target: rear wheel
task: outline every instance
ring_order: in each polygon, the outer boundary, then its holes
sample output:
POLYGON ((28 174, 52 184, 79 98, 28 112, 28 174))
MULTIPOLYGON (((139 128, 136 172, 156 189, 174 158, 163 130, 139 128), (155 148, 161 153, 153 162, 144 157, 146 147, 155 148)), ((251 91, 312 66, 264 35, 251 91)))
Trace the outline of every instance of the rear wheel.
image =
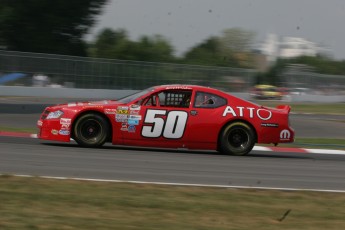
POLYGON ((220 151, 223 153, 231 155, 245 155, 249 153, 255 145, 256 139, 255 131, 248 124, 241 122, 235 122, 226 126, 220 136, 220 151))
POLYGON ((78 118, 74 126, 73 133, 74 131, 74 138, 77 143, 82 146, 87 147, 98 147, 103 145, 108 138, 110 132, 110 126, 107 120, 102 116, 98 114, 93 113, 85 114, 78 118))

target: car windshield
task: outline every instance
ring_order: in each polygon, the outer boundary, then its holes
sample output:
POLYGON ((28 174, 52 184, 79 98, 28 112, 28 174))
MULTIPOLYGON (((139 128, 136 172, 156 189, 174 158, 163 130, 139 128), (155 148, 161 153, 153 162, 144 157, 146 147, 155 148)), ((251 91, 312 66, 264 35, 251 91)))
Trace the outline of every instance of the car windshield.
POLYGON ((118 102, 124 103, 128 103, 137 99, 150 92, 154 90, 154 87, 149 87, 151 88, 148 88, 144 90, 138 92, 125 97, 118 100, 118 102))

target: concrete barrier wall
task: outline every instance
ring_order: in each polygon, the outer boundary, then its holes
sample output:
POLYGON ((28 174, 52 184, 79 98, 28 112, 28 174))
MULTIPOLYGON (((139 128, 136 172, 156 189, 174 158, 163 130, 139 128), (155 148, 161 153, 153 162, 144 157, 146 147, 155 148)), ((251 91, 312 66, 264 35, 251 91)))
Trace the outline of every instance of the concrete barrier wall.
POLYGON ((106 98, 111 99, 116 99, 138 92, 135 90, 117 90, 95 89, 87 89, 65 88, 60 88, 38 87, 32 87, 10 86, 0 86, 0 96, 13 96, 28 97, 26 96, 35 97, 58 98, 87 98, 102 99, 106 98))
MULTIPOLYGON (((106 99, 116 99, 138 92, 135 90, 117 90, 95 89, 87 89, 65 88, 34 87, 10 86, 0 86, 0 96, 9 96, 32 97, 59 98, 69 98, 106 99)), ((345 95, 328 95, 330 96, 322 95, 291 95, 283 100, 289 102, 308 102, 331 103, 345 103, 345 95)), ((233 93, 233 95, 237 96, 244 99, 249 100, 250 98, 248 93, 233 93)))
POLYGON ((345 101, 345 95, 311 95, 308 94, 304 95, 291 95, 291 101, 294 102, 310 102, 327 103, 344 103, 345 101))

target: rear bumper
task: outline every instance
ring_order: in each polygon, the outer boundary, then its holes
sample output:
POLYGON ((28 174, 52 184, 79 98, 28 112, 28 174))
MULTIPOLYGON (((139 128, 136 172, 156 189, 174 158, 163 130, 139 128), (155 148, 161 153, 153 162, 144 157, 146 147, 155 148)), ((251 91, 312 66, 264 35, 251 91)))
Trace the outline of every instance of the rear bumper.
POLYGON ((284 128, 281 132, 280 130, 279 138, 279 142, 276 143, 290 143, 294 142, 295 138, 295 132, 293 128, 290 127, 285 129, 284 128))
POLYGON ((274 144, 281 143, 290 143, 294 142, 295 138, 295 132, 293 128, 289 127, 283 127, 277 126, 279 127, 262 127, 261 130, 260 134, 258 138, 258 143, 263 143, 267 144, 274 143, 274 144))

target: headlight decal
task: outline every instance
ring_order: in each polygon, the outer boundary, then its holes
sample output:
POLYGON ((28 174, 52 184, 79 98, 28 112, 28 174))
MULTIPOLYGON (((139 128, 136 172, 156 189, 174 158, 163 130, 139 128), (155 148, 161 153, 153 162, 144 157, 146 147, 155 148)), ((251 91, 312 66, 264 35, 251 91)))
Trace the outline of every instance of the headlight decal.
POLYGON ((50 112, 46 118, 47 119, 55 119, 59 118, 64 114, 63 111, 59 110, 58 111, 50 112))

